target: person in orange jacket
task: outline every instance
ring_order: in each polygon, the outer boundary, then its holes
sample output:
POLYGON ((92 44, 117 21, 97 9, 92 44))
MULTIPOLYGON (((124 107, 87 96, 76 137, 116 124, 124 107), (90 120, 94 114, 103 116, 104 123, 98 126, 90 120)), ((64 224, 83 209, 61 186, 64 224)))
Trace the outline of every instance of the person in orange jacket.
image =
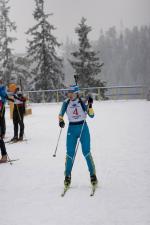
POLYGON ((14 135, 12 139, 10 140, 16 142, 18 141, 22 141, 23 140, 24 130, 24 121, 25 109, 25 105, 26 99, 23 95, 21 91, 20 92, 19 87, 17 87, 14 92, 12 96, 14 97, 14 102, 13 117, 14 133, 14 135), (20 128, 20 133, 19 130, 19 126, 20 128), (19 132, 19 136, 18 134, 19 132))

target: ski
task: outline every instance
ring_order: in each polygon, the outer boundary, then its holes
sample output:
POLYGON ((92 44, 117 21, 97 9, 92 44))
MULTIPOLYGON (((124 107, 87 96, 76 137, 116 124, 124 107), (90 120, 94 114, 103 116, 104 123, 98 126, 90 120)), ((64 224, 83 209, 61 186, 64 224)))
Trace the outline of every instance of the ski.
POLYGON ((27 142, 27 139, 22 139, 24 140, 12 141, 11 140, 4 142, 7 143, 12 144, 24 142, 27 142))
POLYGON ((12 164, 14 161, 18 161, 20 159, 10 159, 5 162, 0 162, 0 164, 8 163, 12 164))
POLYGON ((67 191, 69 190, 70 186, 64 186, 63 192, 61 193, 61 197, 64 197, 67 191))
POLYGON ((8 163, 20 160, 18 159, 11 159, 7 160, 8 163))
POLYGON ((9 140, 4 142, 6 143, 4 144, 9 143, 9 144, 12 143, 17 143, 17 141, 9 140))
POLYGON ((97 188, 97 184, 93 185, 92 185, 91 189, 92 187, 90 195, 91 197, 94 196, 95 193, 97 188))
MULTIPOLYGON (((95 194, 97 187, 97 183, 96 185, 92 185, 91 190, 90 196, 93 197, 95 194)), ((70 186, 65 186, 67 187, 64 187, 62 194, 61 192, 61 197, 64 197, 67 191, 69 190, 70 186)))
POLYGON ((17 143, 17 141, 13 141, 9 140, 10 141, 6 141, 5 144, 8 143, 8 144, 12 144, 17 143))

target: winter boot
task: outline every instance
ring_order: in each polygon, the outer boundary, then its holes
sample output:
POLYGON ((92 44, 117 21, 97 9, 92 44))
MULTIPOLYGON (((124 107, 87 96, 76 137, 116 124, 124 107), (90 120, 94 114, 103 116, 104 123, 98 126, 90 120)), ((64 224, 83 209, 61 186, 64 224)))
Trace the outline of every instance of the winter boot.
POLYGON ((92 186, 93 185, 97 185, 98 183, 98 181, 96 175, 95 174, 90 177, 91 181, 92 186))
POLYGON ((13 142, 17 142, 18 141, 18 137, 14 137, 9 141, 13 142))
POLYGON ((71 176, 65 176, 64 185, 65 186, 67 187, 70 186, 71 182, 71 176))
POLYGON ((23 136, 20 136, 18 140, 19 141, 23 141, 23 136))
POLYGON ((1 159, 0 158, 0 163, 6 163, 7 161, 7 155, 3 155, 1 159))

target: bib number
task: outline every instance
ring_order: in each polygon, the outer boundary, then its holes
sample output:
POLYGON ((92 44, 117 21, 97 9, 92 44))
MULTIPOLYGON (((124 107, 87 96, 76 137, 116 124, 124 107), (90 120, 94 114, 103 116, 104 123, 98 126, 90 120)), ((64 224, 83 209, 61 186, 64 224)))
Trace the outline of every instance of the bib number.
POLYGON ((73 115, 77 115, 75 116, 79 115, 78 112, 78 111, 76 107, 74 111, 73 110, 73 115))

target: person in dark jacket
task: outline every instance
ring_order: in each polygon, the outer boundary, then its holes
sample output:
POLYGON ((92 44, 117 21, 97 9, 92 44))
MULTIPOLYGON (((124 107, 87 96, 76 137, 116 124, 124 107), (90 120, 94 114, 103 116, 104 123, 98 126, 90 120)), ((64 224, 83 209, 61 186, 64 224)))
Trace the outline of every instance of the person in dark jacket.
POLYGON ((0 98, 0 142, 1 156, 2 156, 0 160, 0 163, 4 163, 7 162, 7 154, 5 144, 3 139, 4 133, 4 126, 3 128, 4 124, 4 119, 3 121, 4 117, 1 116, 3 105, 1 97, 0 98))
POLYGON ((5 113, 5 104, 7 99, 8 101, 8 97, 5 85, 4 86, 3 81, 4 80, 0 79, 0 99, 1 103, 0 112, 1 128, 1 137, 2 135, 4 139, 5 136, 6 130, 5 113))
POLYGON ((24 121, 25 109, 25 105, 26 99, 23 95, 21 91, 20 91, 18 87, 17 87, 14 92, 13 96, 14 98, 14 102, 13 117, 14 133, 14 137, 10 140, 16 142, 18 141, 22 141, 23 140, 24 130, 24 121), (20 133, 19 130, 19 126, 20 128, 20 133), (19 136, 18 134, 19 132, 19 136))

